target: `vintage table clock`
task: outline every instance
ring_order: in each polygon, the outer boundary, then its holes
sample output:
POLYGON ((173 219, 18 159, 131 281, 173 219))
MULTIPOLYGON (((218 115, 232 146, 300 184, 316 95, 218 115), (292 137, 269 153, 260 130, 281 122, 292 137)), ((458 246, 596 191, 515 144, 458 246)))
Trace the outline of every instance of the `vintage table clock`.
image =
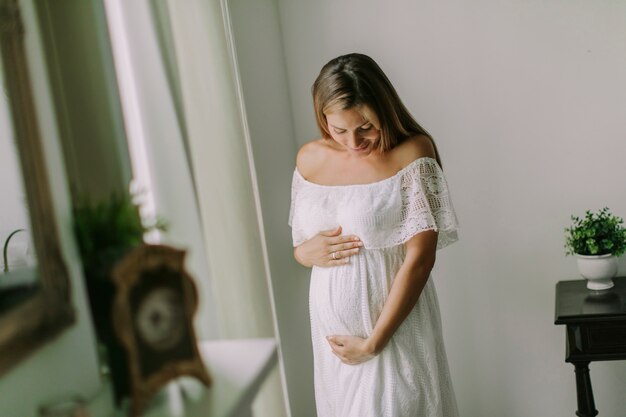
POLYGON ((197 291, 193 281, 184 268, 185 251, 162 245, 143 245, 129 252, 117 265, 112 273, 116 291, 113 307, 114 326, 116 333, 127 352, 130 372, 131 392, 130 416, 139 416, 152 396, 164 385, 172 379, 182 376, 193 376, 209 387, 211 380, 200 357, 193 325, 193 317, 198 305, 197 291))

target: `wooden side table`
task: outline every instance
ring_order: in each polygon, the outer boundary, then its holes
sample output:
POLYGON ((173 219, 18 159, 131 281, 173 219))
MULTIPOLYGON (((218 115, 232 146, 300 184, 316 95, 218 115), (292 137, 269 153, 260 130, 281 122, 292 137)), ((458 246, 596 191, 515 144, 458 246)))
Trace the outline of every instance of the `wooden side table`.
POLYGON ((609 290, 595 291, 586 289, 586 280, 566 281, 559 281, 556 286, 555 325, 566 325, 566 352, 565 361, 573 364, 575 368, 578 406, 577 416, 584 417, 595 417, 598 413, 595 407, 588 364, 592 361, 619 360, 626 360, 626 277, 613 278, 615 286, 609 290))

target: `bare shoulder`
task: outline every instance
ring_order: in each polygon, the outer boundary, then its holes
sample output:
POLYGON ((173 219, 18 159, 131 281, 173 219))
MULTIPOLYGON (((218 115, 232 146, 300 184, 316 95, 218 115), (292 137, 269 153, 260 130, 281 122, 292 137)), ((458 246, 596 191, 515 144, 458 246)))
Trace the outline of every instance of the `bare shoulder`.
POLYGON ((310 177, 319 169, 324 162, 330 150, 328 145, 324 139, 316 139, 303 145, 297 153, 296 164, 299 172, 305 177, 310 177))
POLYGON ((423 157, 429 157, 434 159, 436 156, 435 148, 432 139, 425 135, 417 135, 406 139, 392 149, 393 154, 392 156, 395 163, 401 168, 406 166, 417 159, 423 157))

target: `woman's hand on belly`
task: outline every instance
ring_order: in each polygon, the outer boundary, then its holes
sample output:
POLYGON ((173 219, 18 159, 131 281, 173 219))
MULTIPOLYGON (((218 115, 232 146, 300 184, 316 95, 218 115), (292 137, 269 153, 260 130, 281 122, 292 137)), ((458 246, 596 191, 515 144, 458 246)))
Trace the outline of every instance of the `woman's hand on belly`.
POLYGON ((351 235, 341 235, 341 226, 336 227, 338 228, 321 232, 294 249, 294 256, 298 262, 304 266, 309 267, 315 266, 322 267, 327 267, 343 265, 349 262, 348 258, 358 253, 360 248, 363 244, 357 236, 351 235))
POLYGON ((356 365, 368 361, 377 355, 368 340, 357 336, 351 336, 333 335, 326 337, 331 347, 333 353, 344 363, 350 365, 356 365))

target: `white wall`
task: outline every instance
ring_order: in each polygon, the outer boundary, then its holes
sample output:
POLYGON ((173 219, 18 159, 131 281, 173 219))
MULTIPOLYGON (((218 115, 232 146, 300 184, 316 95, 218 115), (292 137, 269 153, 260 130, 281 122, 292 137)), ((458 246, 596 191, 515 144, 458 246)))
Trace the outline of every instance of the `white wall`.
MULTIPOLYGON (((440 297, 447 348, 462 416, 572 416, 576 407, 573 366, 564 363, 564 328, 554 326, 554 286, 558 280, 578 279, 574 260, 563 255, 563 231, 571 214, 608 205, 617 215, 626 216, 625 156, 626 144, 623 125, 626 104, 626 3, 618 1, 591 2, 562 0, 477 0, 473 1, 395 0, 385 2, 348 0, 278 0, 296 139, 300 145, 318 135, 315 127, 309 89, 322 64, 340 54, 355 51, 367 53, 380 63, 419 122, 433 134, 440 148, 462 229, 460 242, 440 253, 434 274, 440 297)), ((599 415, 623 415, 626 404, 626 364, 622 362, 593 363, 590 368, 599 415)), ((307 306, 291 306, 298 315, 307 306)), ((312 415, 309 410, 298 410, 298 415, 312 415)))

